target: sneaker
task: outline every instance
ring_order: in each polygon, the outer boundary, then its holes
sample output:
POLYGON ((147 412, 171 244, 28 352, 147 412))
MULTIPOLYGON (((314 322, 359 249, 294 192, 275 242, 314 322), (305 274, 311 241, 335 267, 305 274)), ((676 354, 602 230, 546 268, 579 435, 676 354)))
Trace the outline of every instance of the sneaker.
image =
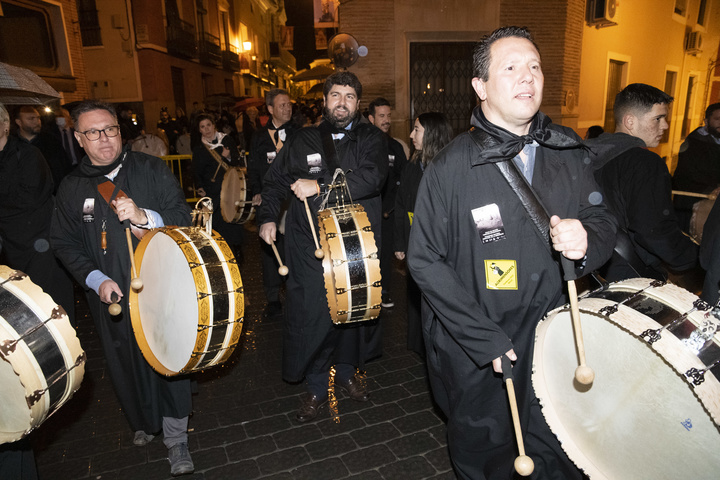
POLYGON ((147 434, 143 431, 136 431, 133 442, 134 446, 144 446, 151 442, 155 438, 154 435, 147 434))
POLYGON ((389 296, 390 295, 385 295, 382 300, 381 307, 384 308, 391 308, 395 306, 394 302, 392 300, 389 296))
POLYGON ((168 457, 171 467, 171 476, 178 476, 193 473, 194 471, 194 465, 190 455, 187 443, 180 443, 173 446, 168 449, 168 457))

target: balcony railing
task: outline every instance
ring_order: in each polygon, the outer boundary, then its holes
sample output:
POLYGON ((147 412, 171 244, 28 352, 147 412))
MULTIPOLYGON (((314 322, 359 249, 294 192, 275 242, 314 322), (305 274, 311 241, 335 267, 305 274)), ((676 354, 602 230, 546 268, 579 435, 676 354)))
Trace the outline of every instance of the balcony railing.
POLYGON ((186 58, 194 58, 197 54, 198 50, 198 46, 195 35, 195 30, 193 25, 180 19, 174 19, 168 23, 167 30, 167 47, 170 54, 186 58))
POLYGON ((240 70, 240 61, 239 56, 237 52, 237 48, 232 45, 226 45, 226 50, 222 50, 223 67, 225 70, 232 71, 236 71, 240 70))
POLYGON ((223 64, 223 60, 219 38, 206 32, 204 32, 200 38, 199 49, 200 56, 199 57, 200 62, 207 65, 219 66, 223 64))

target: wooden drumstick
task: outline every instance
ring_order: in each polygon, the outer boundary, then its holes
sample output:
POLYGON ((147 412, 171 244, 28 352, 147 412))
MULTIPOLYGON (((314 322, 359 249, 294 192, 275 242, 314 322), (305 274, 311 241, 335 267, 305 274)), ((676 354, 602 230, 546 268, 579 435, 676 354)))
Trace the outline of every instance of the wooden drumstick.
POLYGON ((271 245, 271 246, 278 262, 280 266, 278 270, 278 273, 282 276, 286 276, 288 273, 288 267, 284 265, 279 254, 274 241, 271 245))
POLYGON ((118 315, 122 312, 122 308, 119 304, 119 297, 117 293, 112 291, 111 296, 111 302, 112 302, 108 308, 108 312, 113 316, 117 316, 118 315))
POLYGON ((135 264, 134 253, 132 245, 131 231, 130 227, 129 220, 124 220, 123 223, 125 226, 126 236, 131 264, 133 277, 131 281, 131 287, 136 291, 141 290, 143 286, 143 282, 137 275, 136 265, 135 264))
POLYGON ((319 246, 318 240, 315 231, 314 222, 311 211, 308 204, 307 199, 304 199, 305 207, 312 233, 316 248, 315 253, 316 258, 321 259, 324 257, 324 252, 319 246))
POLYGON ((586 365, 584 342, 582 332, 575 280, 568 280, 568 292, 570 301, 572 322, 580 365, 575 369, 575 379, 580 383, 584 385, 591 385, 594 380, 594 371, 586 365))
POLYGON ((512 374, 512 367, 510 359, 504 354, 501 359, 503 376, 503 379, 506 385, 513 423, 515 431, 518 447, 519 455, 514 462, 514 467, 517 473, 522 476, 529 476, 534 470, 534 463, 532 459, 525 454, 524 443, 523 441, 516 398, 512 374))

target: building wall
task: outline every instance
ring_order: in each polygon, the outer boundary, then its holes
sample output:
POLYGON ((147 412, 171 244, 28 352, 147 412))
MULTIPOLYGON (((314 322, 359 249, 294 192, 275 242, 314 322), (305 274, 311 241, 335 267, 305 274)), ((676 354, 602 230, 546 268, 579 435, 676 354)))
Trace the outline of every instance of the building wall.
POLYGON ((409 88, 410 78, 409 52, 411 42, 457 42, 477 41, 483 36, 499 26, 500 0, 365 0, 343 3, 339 9, 340 32, 353 34, 360 45, 368 46, 368 55, 359 59, 349 70, 357 74, 363 85, 363 107, 376 96, 383 95, 394 104, 392 135, 404 139, 408 138, 411 129, 409 88))
POLYGON ((80 31, 77 27, 78 21, 78 14, 75 0, 62 0, 61 3, 65 27, 65 35, 66 35, 72 68, 72 73, 76 80, 76 86, 74 91, 64 91, 60 92, 62 96, 62 104, 84 99, 88 96, 88 92, 87 83, 85 77, 85 71, 84 58, 80 31))

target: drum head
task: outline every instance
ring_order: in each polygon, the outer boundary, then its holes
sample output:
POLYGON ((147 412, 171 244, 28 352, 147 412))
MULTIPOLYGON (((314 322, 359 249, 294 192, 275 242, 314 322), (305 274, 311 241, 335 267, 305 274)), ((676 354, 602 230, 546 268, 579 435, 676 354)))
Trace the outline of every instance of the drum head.
POLYGON ((191 269, 185 256, 174 239, 162 232, 156 231, 147 245, 143 255, 139 274, 143 281, 143 288, 137 296, 139 319, 133 319, 133 327, 142 329, 139 333, 144 337, 150 352, 145 351, 141 342, 141 348, 148 362, 157 370, 167 374, 166 371, 179 372, 188 362, 191 357, 196 341, 198 318, 197 292, 191 269))
MULTIPOLYGON (((589 389, 574 382, 574 371, 578 364, 570 312, 566 310, 555 310, 538 327, 534 361, 533 385, 542 405, 545 418, 570 458, 593 479, 644 479, 716 478, 720 463, 717 447, 720 443, 720 432, 693 392, 692 387, 648 344, 599 314, 582 312, 581 317, 587 364, 595 371, 595 381, 589 389)), ((580 301, 580 309, 586 303, 606 301, 594 299, 580 301)))
MULTIPOLYGON (((19 374, 14 370, 13 365, 3 358, 0 358, 0 383, 3 385, 0 389, 0 424, 0 444, 19 440, 32 425, 31 412, 27 405, 25 388, 22 383, 19 374)), ((0 336, 5 339, 11 338, 2 324, 0 324, 0 336)))

